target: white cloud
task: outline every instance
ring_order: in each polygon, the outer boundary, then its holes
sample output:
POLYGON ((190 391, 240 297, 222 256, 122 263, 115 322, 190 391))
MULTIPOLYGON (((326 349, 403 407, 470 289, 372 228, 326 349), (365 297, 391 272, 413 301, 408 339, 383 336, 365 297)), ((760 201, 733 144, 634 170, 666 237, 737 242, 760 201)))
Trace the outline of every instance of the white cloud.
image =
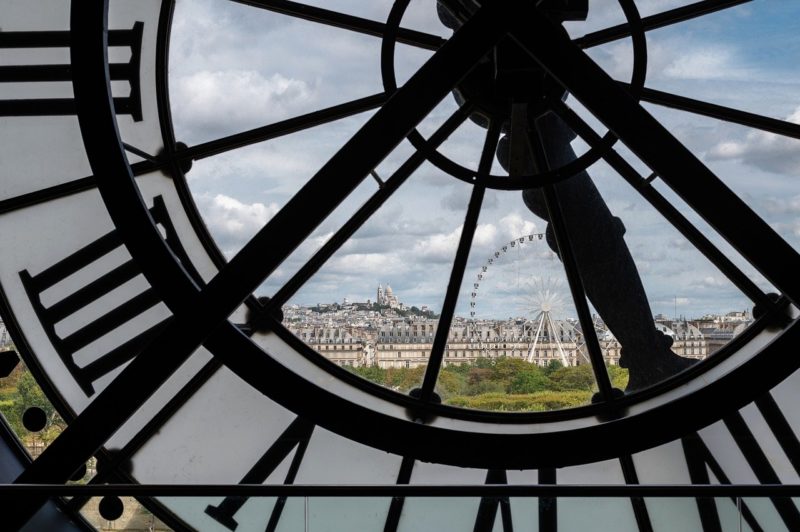
POLYGON ((800 214, 800 195, 796 195, 792 197, 783 197, 767 198, 763 200, 764 207, 765 211, 771 214, 800 214))
MULTIPOLYGON (((665 80, 742 80, 751 79, 756 72, 744 63, 741 52, 735 45, 714 43, 688 36, 676 37, 672 36, 667 38, 653 38, 648 41, 647 54, 647 81, 651 87, 654 81, 665 80)), ((590 50, 590 55, 617 80, 629 81, 631 77, 633 54, 631 42, 626 40, 590 50)))
POLYGON ((240 247, 259 230, 276 214, 280 207, 275 203, 266 204, 258 202, 247 204, 223 194, 217 194, 213 196, 207 195, 196 197, 198 206, 212 235, 225 253, 229 255, 240 247))
POLYGON ((400 271, 404 266, 400 260, 391 254, 377 253, 354 253, 338 257, 331 261, 330 265, 326 267, 326 272, 350 275, 369 275, 379 271, 384 275, 389 275, 400 271))
MULTIPOLYGON (((436 233, 417 240, 413 248, 414 254, 432 262, 448 262, 454 259, 463 226, 459 227, 449 233, 436 233)), ((472 243, 472 249, 485 251, 493 248, 498 242, 498 228, 493 224, 479 224, 476 228, 472 243)))
POLYGON ((452 260, 455 254, 462 229, 460 227, 447 234, 443 233, 439 233, 428 236, 417 241, 414 245, 414 253, 420 257, 435 261, 443 261, 452 260))
POLYGON ((511 213, 500 219, 500 229, 506 238, 510 240, 523 236, 537 232, 537 226, 534 222, 525 219, 517 213, 511 213))
POLYGON ((747 77, 750 73, 743 67, 737 64, 737 55, 735 50, 725 46, 711 46, 704 44, 691 49, 688 54, 681 48, 669 46, 660 47, 661 54, 668 56, 661 59, 665 62, 660 71, 665 77, 676 79, 741 79, 747 77))
POLYGON ((186 129, 213 129, 221 128, 232 131, 238 131, 292 116, 314 99, 315 88, 304 81, 285 77, 278 72, 266 77, 257 71, 232 69, 224 71, 201 70, 173 79, 171 92, 174 112, 186 129))
MULTIPOLYGON (((779 174, 800 175, 800 144, 798 140, 763 131, 750 131, 743 141, 724 141, 717 144, 708 152, 708 157, 712 160, 737 160, 754 167, 770 172, 779 174)), ((785 120, 793 123, 800 124, 800 106, 785 120)))

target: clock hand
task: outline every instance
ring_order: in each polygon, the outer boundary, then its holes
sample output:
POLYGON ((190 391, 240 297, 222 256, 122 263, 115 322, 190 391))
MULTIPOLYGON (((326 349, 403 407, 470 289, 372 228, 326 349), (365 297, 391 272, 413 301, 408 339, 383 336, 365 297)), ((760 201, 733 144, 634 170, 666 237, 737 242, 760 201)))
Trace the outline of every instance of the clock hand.
MULTIPOLYGON (((629 369, 628 392, 657 383, 691 365, 693 361, 679 357, 668 349, 672 339, 656 330, 652 318, 652 313, 635 264, 623 237, 625 229, 620 220, 613 216, 587 172, 581 172, 550 187, 557 194, 563 218, 563 230, 571 245, 575 266, 580 274, 583 288, 596 310, 624 349, 620 364, 629 369)), ((544 159, 553 167, 563 166, 577 158, 569 143, 576 136, 555 114, 549 112, 538 118, 529 116, 522 118, 528 121, 530 130, 539 129, 544 159)), ((546 232, 548 244, 564 260, 555 237, 553 221, 548 206, 546 187, 523 190, 524 203, 533 213, 549 222, 546 232)), ((515 130, 512 126, 512 138, 504 137, 498 149, 498 158, 505 169, 509 168, 515 130)), ((581 325, 586 336, 594 326, 590 319, 581 325)), ((521 173, 531 173, 531 169, 521 168, 521 173)))
POLYGON ((632 151, 667 183, 688 205, 694 209, 771 282, 795 304, 800 303, 800 281, 794 273, 800 268, 800 256, 743 201, 734 194, 725 184, 576 46, 558 27, 521 2, 511 32, 512 38, 535 59, 577 99, 622 140, 632 151), (773 259, 780 256, 788 259, 779 261, 773 259), (764 249, 772 250, 765 254, 764 249))

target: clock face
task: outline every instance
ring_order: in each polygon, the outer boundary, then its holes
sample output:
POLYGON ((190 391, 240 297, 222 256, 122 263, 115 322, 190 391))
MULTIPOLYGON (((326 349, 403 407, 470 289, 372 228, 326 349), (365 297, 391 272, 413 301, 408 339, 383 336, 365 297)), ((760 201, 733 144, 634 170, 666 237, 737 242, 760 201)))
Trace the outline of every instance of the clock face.
MULTIPOLYGON (((0 47, 9 50, 15 66, 1 66, 4 180, 0 190, 2 260, 2 311, 19 353, 69 426, 33 463, 20 462, 18 483, 65 482, 94 455, 104 466, 90 482, 340 484, 477 483, 796 483, 795 361, 785 355, 797 342, 798 258, 791 223, 796 120, 774 118, 797 105, 777 89, 759 101, 748 67, 777 45, 763 35, 783 32, 789 6, 736 7, 739 2, 668 7, 655 14, 631 0, 604 7, 573 1, 479 7, 470 1, 343 3, 321 7, 258 0, 223 7, 201 2, 44 3, 42 11, 14 1, 4 6, 0 47), (448 383, 486 362, 516 358, 521 364, 564 365, 561 375, 584 374, 590 381, 575 407, 509 413, 473 400, 458 403, 448 383), (722 313, 755 306, 753 322, 711 356, 694 352, 701 328, 678 319, 660 328, 649 318, 679 305, 691 313, 722 313), (398 390, 335 364, 336 360, 383 370, 419 367, 415 380, 398 390), (735 55, 725 25, 749 30, 752 56, 735 55), (752 196, 741 167, 766 177, 770 195, 752 196), (343 303, 391 280, 397 292, 381 285, 374 305, 343 303), (222 46, 235 29, 254 40, 236 43, 237 64, 222 46), (708 50, 693 28, 711 30, 718 47, 708 50), (627 382, 613 380, 608 363, 624 365, 627 382), (735 82, 741 96, 710 97, 735 82), (678 41, 690 52, 675 58, 668 50, 678 41)), ((532 509, 517 501, 460 500, 457 505, 378 499, 368 512, 360 499, 318 505, 315 513, 335 529, 424 529, 446 522, 458 529, 535 522, 581 530, 590 522, 648 530, 666 526, 679 512, 688 529, 713 526, 735 507, 691 501, 658 506, 623 498, 598 511, 575 500, 541 501, 532 509)), ((170 522, 203 530, 291 528, 306 516, 298 500, 206 499, 145 501, 170 522)), ((796 506, 778 500, 745 508, 750 528, 781 522, 791 530, 800 525, 796 506)), ((776 60, 760 65, 772 75, 792 70, 776 60)), ((26 501, 21 515, 34 515, 41 503, 26 501)))

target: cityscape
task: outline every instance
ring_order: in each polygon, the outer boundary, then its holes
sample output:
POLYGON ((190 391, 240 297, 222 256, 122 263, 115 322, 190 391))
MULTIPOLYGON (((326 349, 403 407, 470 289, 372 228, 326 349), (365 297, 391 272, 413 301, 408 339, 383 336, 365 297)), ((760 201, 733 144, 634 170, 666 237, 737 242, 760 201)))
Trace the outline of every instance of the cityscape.
MULTIPOLYGON (((375 301, 351 302, 346 299, 339 303, 320 303, 313 306, 290 304, 283 307, 284 325, 313 349, 337 365, 350 367, 413 368, 426 365, 438 324, 438 316, 426 306, 417 307, 404 304, 389 285, 378 285, 375 301)), ((567 367, 589 363, 578 319, 554 315, 545 304, 534 315, 503 319, 478 319, 455 316, 449 333, 444 355, 444 366, 470 364, 481 358, 511 357, 544 367, 554 362, 567 367)), ((715 352, 744 330, 754 320, 748 310, 742 310, 691 318, 654 315, 654 326, 673 340, 672 349, 677 355, 702 360, 715 352)), ((598 316, 594 316, 594 323, 606 363, 613 366, 619 364, 620 344, 598 316)), ((12 343, 8 330, 0 320, 0 347, 9 348, 12 343)))
MULTIPOLYGON (((413 368, 425 365, 431 350, 439 318, 426 306, 417 307, 404 304, 390 286, 378 285, 375 299, 362 302, 320 303, 313 306, 294 304, 284 306, 284 325, 312 348, 337 365, 350 367, 413 368)), ((578 319, 553 315, 548 305, 542 305, 533 315, 500 320, 454 317, 444 354, 444 366, 470 364, 482 358, 512 357, 543 367, 555 362, 568 367, 589 363, 578 319)), ((701 316, 697 318, 654 316, 654 326, 673 341, 671 349, 677 354, 688 358, 703 359, 715 352, 746 328, 753 320, 748 310, 701 316)), ((613 366, 619 364, 620 344, 598 316, 594 316, 594 323, 606 363, 613 366)))

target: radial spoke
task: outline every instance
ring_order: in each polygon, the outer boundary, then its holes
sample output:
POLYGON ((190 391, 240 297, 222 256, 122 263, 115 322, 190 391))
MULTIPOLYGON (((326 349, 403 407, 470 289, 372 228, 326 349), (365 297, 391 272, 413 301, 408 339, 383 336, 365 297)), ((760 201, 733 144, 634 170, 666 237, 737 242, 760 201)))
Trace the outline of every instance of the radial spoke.
MULTIPOLYGON (((772 300, 698 229, 687 219, 655 189, 649 186, 656 174, 644 179, 626 160, 615 151, 609 150, 604 156, 604 160, 632 186, 701 253, 708 259, 741 291, 755 303, 769 308, 773 306, 772 300)), ((601 150, 603 143, 601 137, 582 119, 562 102, 554 102, 555 111, 588 145, 601 150)))
MULTIPOLYGON (((449 333, 465 271, 485 192, 485 186, 475 185, 470 199, 446 293, 419 397, 422 401, 427 402, 431 400, 441 366, 449 333)), ((479 165, 479 172, 487 173, 491 168, 499 138, 501 124, 491 123, 487 133, 479 165)))
MULTIPOLYGON (((793 138, 800 139, 800 124, 776 119, 715 104, 649 88, 643 88, 640 96, 641 100, 666 107, 684 111, 750 127, 793 138)), ((622 86, 629 86, 623 82, 622 86)))
MULTIPOLYGON (((92 175, 48 187, 9 198, 0 201, 0 215, 10 212, 68 196, 98 187, 96 178, 92 175)), ((138 176, 152 171, 164 166, 165 162, 140 161, 131 165, 131 169, 134 176, 138 176)))
MULTIPOLYGON (((310 21, 372 36, 383 37, 386 31, 386 24, 364 18, 286 0, 231 0, 235 2, 252 6, 310 21)), ((436 50, 442 46, 446 40, 438 36, 414 30, 398 28, 396 41, 429 50, 436 50)))
MULTIPOLYGON (((668 26, 736 6, 752 0, 704 0, 699 2, 642 18, 642 24, 645 31, 651 30, 668 26)), ((632 32, 630 24, 625 23, 587 34, 572 41, 581 48, 588 48, 622 39, 630 36, 632 32)))
MULTIPOLYGON (((379 190, 338 230, 270 300, 262 311, 262 316, 267 317, 271 311, 278 309, 290 299, 304 283, 314 275, 341 247, 389 198, 419 167, 426 159, 426 151, 417 151, 385 182, 381 186, 379 190)), ((446 121, 430 138, 426 144, 426 149, 434 150, 456 129, 465 121, 472 111, 472 106, 463 106, 446 121)), ((264 325, 263 320, 257 320, 253 326, 258 328, 264 325)))
MULTIPOLYGON (((558 251, 559 257, 563 265, 571 294, 575 307, 601 399, 606 402, 613 398, 613 391, 609 376, 605 366, 602 349, 599 343, 590 310, 588 305, 587 296, 572 246, 569 230, 561 206, 556 186, 550 184, 542 187, 544 201, 558 251)), ((528 131, 531 153, 535 167, 534 171, 543 172, 550 169, 541 139, 534 122, 528 131)))
POLYGON ((176 157, 181 158, 200 159, 264 141, 301 131, 377 108, 385 103, 390 98, 386 92, 373 95, 330 107, 250 130, 203 143, 188 148, 177 153, 176 157))
MULTIPOLYGON (((117 474, 121 466, 129 462, 132 456, 152 438, 172 417, 206 382, 213 377, 222 366, 221 362, 218 358, 214 357, 205 364, 162 408, 125 444, 123 448, 113 453, 108 463, 90 480, 88 484, 106 483, 117 474)), ((89 501, 89 497, 73 497, 68 504, 71 509, 78 510, 89 501)))
MULTIPOLYGON (((14 482, 21 483, 63 482, 105 442, 183 363, 204 342, 224 352, 226 337, 243 334, 233 329, 227 318, 245 298, 369 173, 402 139, 452 88, 499 39, 505 30, 500 12, 490 7, 482 9, 449 40, 351 139, 281 211, 244 247, 208 285, 199 291, 184 276, 173 292, 183 297, 176 307, 188 312, 178 312, 168 323, 163 334, 135 358, 68 426, 65 430, 14 482)), ((44 502, 40 498, 19 502, 21 511, 15 523, 22 521, 44 502)), ((91 29, 97 21, 91 18, 80 20, 75 9, 71 20, 78 27, 91 29)), ((90 105, 92 91, 88 87, 78 86, 81 107, 90 105)), ((107 86, 96 84, 90 88, 107 94, 107 86)), ((155 236, 157 232, 149 218, 150 232, 142 237, 155 236)), ((95 32, 88 31, 87 42, 96 37, 95 32)), ((97 137, 97 142, 113 142, 105 137, 97 137)), ((174 275, 170 269, 159 282, 174 275)), ((106 190, 110 198, 116 192, 116 188, 106 190)), ((87 80, 95 81, 96 74, 87 76, 87 80)), ((96 60, 103 57, 97 54, 91 57, 96 60)))
POLYGON ((258 233, 207 286, 204 291, 210 308, 217 309, 223 317, 227 317, 249 293, 253 292, 258 286, 361 182, 405 136, 420 121, 447 95, 452 88, 497 41, 504 31, 503 18, 494 8, 484 8, 466 24, 376 113, 258 233))
POLYGON ((741 199, 640 105, 550 22, 523 3, 518 6, 521 12, 513 19, 519 26, 512 29, 512 36, 609 129, 617 134, 630 149, 668 184, 685 202, 699 214, 770 281, 795 304, 800 303, 800 279, 793 273, 800 270, 800 255, 741 199))

